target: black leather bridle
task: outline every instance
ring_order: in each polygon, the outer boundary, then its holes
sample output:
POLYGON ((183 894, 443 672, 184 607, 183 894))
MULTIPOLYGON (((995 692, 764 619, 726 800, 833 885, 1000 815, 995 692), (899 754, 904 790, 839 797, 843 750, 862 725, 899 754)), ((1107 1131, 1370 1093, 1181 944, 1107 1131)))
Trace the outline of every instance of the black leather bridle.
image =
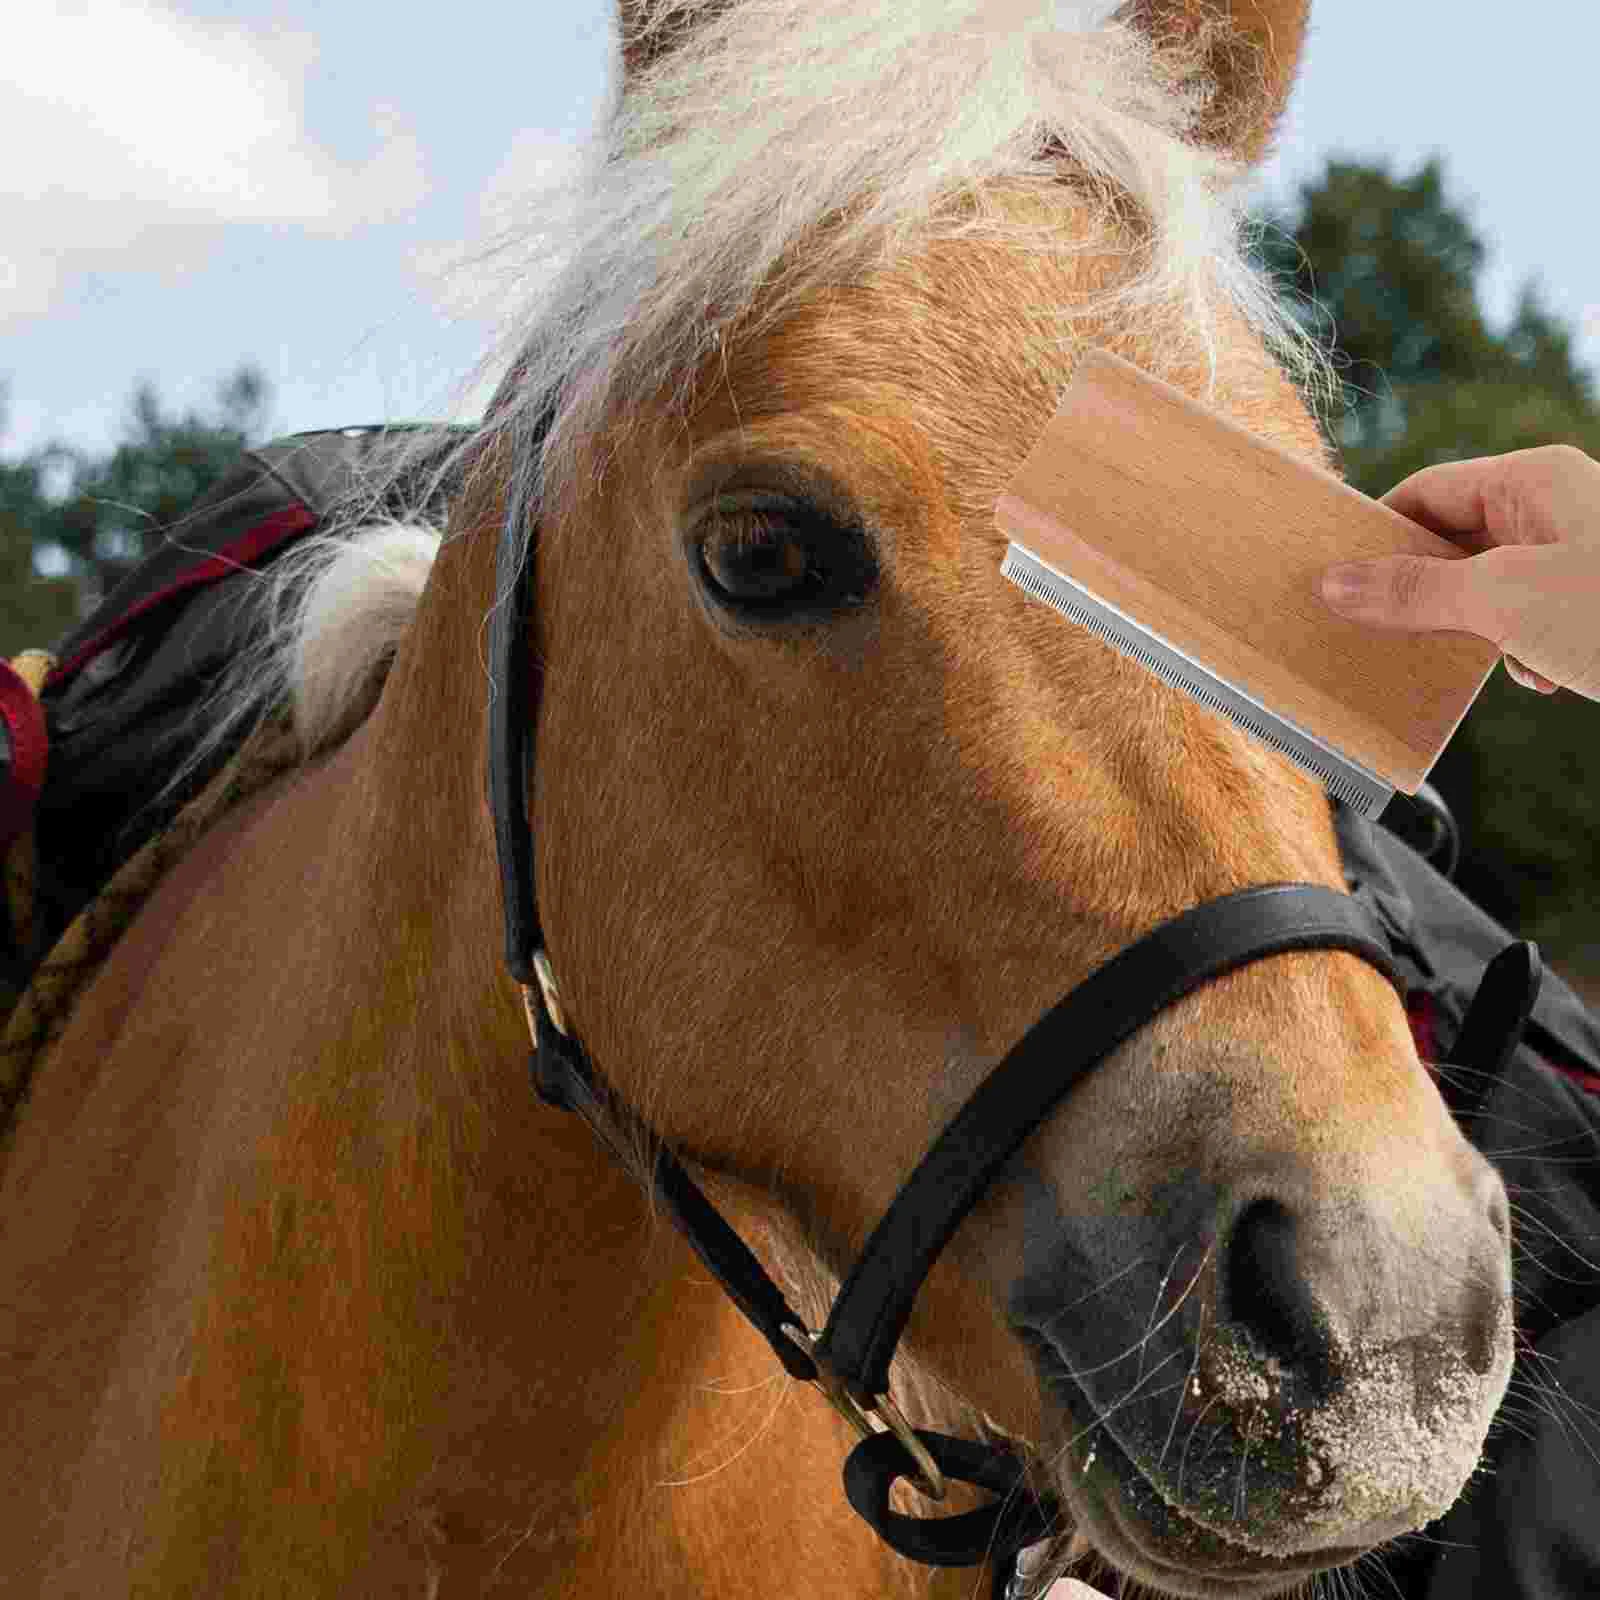
POLYGON ((1055 1532, 1059 1508, 1047 1489, 1030 1487, 1023 1452, 911 1427, 888 1396, 890 1365, 919 1288, 944 1247, 1007 1161, 1080 1078, 1165 1008, 1221 974, 1276 954, 1319 948, 1361 957, 1404 992, 1383 934, 1355 899, 1323 886, 1295 882, 1254 887, 1202 903, 1154 929, 1107 961, 1031 1026, 934 1141, 877 1225, 843 1284, 820 1336, 811 1334, 773 1280, 672 1154, 596 1070, 562 1010, 537 913, 528 784, 534 689, 541 668, 532 645, 535 530, 523 528, 529 498, 512 485, 501 537, 490 643, 489 786, 503 896, 507 966, 520 987, 534 1045, 531 1064, 536 1091, 551 1105, 579 1113, 603 1145, 633 1171, 641 1136, 656 1153, 651 1178, 657 1202, 791 1375, 816 1384, 864 1437, 846 1460, 843 1483, 851 1505, 901 1554, 935 1566, 993 1563, 999 1594, 1021 1550, 1055 1532), (945 1477, 980 1485, 997 1497, 982 1509, 947 1518, 917 1519, 890 1510, 889 1489, 902 1476, 939 1499, 945 1477))

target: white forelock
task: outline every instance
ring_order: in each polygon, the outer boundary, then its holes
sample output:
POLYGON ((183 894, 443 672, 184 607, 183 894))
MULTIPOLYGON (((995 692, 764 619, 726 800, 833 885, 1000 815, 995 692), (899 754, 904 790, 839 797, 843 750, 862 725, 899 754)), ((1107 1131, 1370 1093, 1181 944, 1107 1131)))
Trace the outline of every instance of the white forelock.
MULTIPOLYGON (((1175 359, 1213 351, 1219 310, 1240 311, 1302 380, 1313 376, 1318 356, 1249 262, 1241 231, 1244 172, 1225 155, 1188 138, 1206 103, 1191 61, 1178 61, 1089 0, 887 0, 644 0, 636 27, 646 36, 670 27, 679 42, 633 83, 559 196, 544 197, 558 228, 530 226, 507 242, 531 288, 499 357, 519 371, 502 420, 526 448, 535 419, 558 406, 543 452, 544 478, 560 473, 619 385, 638 397, 684 387, 705 354, 756 305, 769 323, 820 282, 848 279, 916 239, 978 234, 1032 251, 1073 249, 1071 240, 983 204, 982 187, 1000 182, 1058 185, 1065 160, 1101 190, 1125 195, 1147 219, 1149 240, 1116 296, 1130 304, 1176 307, 1166 351, 1175 359)), ((1108 308, 1062 307, 1064 316, 1108 308)))

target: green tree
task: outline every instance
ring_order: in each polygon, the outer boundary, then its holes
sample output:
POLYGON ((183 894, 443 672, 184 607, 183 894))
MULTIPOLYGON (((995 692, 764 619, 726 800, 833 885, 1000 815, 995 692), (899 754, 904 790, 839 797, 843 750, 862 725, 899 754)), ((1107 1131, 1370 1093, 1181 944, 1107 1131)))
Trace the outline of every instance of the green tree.
POLYGON ((1388 388, 1430 380, 1457 381, 1478 378, 1496 357, 1496 344, 1477 302, 1477 280, 1487 253, 1465 216, 1447 201, 1441 165, 1432 159, 1409 178, 1395 178, 1386 166, 1333 160, 1319 178, 1300 187, 1298 211, 1269 230, 1261 244, 1266 261, 1305 299, 1315 302, 1311 320, 1331 319, 1343 370, 1351 427, 1377 427, 1388 388))
MULTIPOLYGON (((1337 161, 1301 189, 1291 214, 1268 219, 1261 246, 1265 262, 1300 299, 1306 321, 1330 339, 1344 383, 1343 409, 1326 421, 1352 483, 1378 496, 1410 473, 1435 462, 1568 441, 1600 457, 1600 412, 1592 376, 1575 360, 1573 336, 1529 286, 1505 330, 1492 330, 1480 304, 1480 276, 1488 252, 1461 206, 1451 199, 1441 164, 1433 159, 1408 176, 1395 176, 1387 165, 1337 161)), ((1594 706, 1565 693, 1545 700, 1517 688, 1498 671, 1432 774, 1463 827, 1462 888, 1500 919, 1576 965, 1600 966, 1600 921, 1592 886, 1600 879, 1600 744, 1594 706)))
POLYGON ((35 527, 36 543, 59 546, 100 591, 109 587, 147 552, 149 536, 187 511, 234 463, 240 450, 261 439, 270 413, 270 389, 262 372, 243 364, 218 384, 213 412, 168 413, 150 384, 140 384, 133 393, 122 441, 105 457, 97 457, 60 445, 40 454, 69 480, 65 497, 50 505, 35 527))
POLYGON ((1501 334, 1490 329, 1479 300, 1479 279, 1488 254, 1463 210, 1449 198, 1440 162, 1433 158, 1408 177, 1394 177, 1387 165, 1333 161, 1315 181, 1302 185, 1293 215, 1271 219, 1260 244, 1263 258, 1296 297, 1310 326, 1332 338, 1343 383, 1343 410, 1331 423, 1349 478, 1368 493, 1381 493, 1409 472, 1435 461, 1565 439, 1590 449, 1600 444, 1593 380, 1575 361, 1572 334, 1546 309, 1534 287, 1525 287, 1511 325, 1501 334))
MULTIPOLYGON (((34 565, 35 534, 48 512, 49 503, 44 486, 44 462, 35 457, 12 462, 0 461, 0 657, 8 658, 28 647, 47 647, 77 620, 78 588, 70 579, 41 577, 34 565)), ((5 392, 0 387, 0 438, 5 426, 5 392)))
POLYGON ((71 579, 44 577, 35 570, 33 539, 28 521, 16 514, 12 503, 20 497, 11 466, 0 463, 0 657, 9 658, 30 647, 46 648, 74 625, 78 615, 78 587, 71 579))

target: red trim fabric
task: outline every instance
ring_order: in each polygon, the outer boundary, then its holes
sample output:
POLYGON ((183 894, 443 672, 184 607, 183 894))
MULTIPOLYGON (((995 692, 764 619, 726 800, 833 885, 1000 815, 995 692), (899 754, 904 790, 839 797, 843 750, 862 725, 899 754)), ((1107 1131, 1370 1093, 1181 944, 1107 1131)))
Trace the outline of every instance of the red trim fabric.
POLYGON ((1547 1067, 1563 1076, 1585 1092, 1592 1095, 1600 1095, 1600 1077, 1592 1072, 1555 1061, 1541 1054, 1539 1058, 1547 1067))
POLYGON ((281 542, 316 527, 317 517, 310 509, 298 503, 270 515, 218 551, 189 568, 162 589, 142 599, 57 666, 46 679, 45 688, 58 687, 122 637, 137 620, 178 593, 219 579, 267 554, 281 542))
POLYGON ((30 825, 43 786, 48 757, 48 734, 43 708, 30 687, 9 664, 0 659, 0 711, 9 735, 12 757, 0 787, 0 852, 9 847, 30 825))
MULTIPOLYGON (((1406 1002, 1407 1015, 1419 1056, 1431 1072, 1436 1072, 1440 1056, 1438 1033, 1438 1011, 1432 996, 1420 988, 1408 994, 1406 1002)), ((1600 1075, 1582 1068, 1564 1064, 1536 1051, 1537 1058, 1543 1065, 1562 1076, 1590 1095, 1600 1095, 1600 1075)))
POLYGON ((1439 1059, 1439 1042, 1437 1032, 1437 1009, 1431 996, 1425 990, 1417 989, 1409 992, 1406 999, 1407 1016, 1419 1058, 1432 1069, 1439 1059))
MULTIPOLYGON (((263 557, 286 540, 314 529, 318 518, 308 507, 295 503, 261 520, 213 554, 206 556, 157 592, 143 598, 55 667, 45 680, 45 689, 62 685, 125 635, 143 617, 178 593, 216 581, 263 557)), ((0 659, 0 714, 9 735, 12 754, 8 769, 0 774, 0 852, 4 850, 31 825, 44 783, 48 761, 48 730, 43 706, 21 677, 0 659)))

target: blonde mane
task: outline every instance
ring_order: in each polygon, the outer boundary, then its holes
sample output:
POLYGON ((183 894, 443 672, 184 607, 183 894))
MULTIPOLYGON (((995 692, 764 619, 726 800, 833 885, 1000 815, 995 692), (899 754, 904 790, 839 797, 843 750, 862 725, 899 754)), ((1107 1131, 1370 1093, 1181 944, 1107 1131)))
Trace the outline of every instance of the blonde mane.
MULTIPOLYGON (((1327 392, 1325 359, 1249 258, 1243 170, 1193 136, 1210 94, 1197 66, 1209 42, 1204 29, 1181 58, 1087 0, 919 0, 915 5, 829 0, 647 0, 633 40, 643 51, 670 34, 674 46, 633 82, 561 187, 539 193, 540 215, 501 238, 493 253, 512 278, 533 286, 518 297, 505 336, 480 370, 509 372, 477 443, 498 436, 487 459, 518 464, 508 491, 533 527, 544 487, 573 472, 580 445, 625 397, 686 403, 694 372, 727 340, 760 331, 821 285, 846 282, 916 242, 975 237, 1031 252, 1072 252, 1075 241, 992 201, 999 186, 1057 191, 1067 172, 1094 197, 1135 217, 1140 243, 1126 275, 1095 303, 1059 307, 1063 339, 1078 318, 1161 309, 1163 355, 1173 363, 1212 362, 1222 322, 1243 316, 1303 388, 1327 392)), ((396 536, 337 533, 312 560, 309 592, 273 624, 266 671, 259 656, 223 698, 231 722, 287 686, 309 750, 349 726, 419 597, 427 563, 404 559, 411 602, 372 604, 338 545, 361 541, 389 569, 396 536)))
POLYGON ((1245 173, 1224 155, 1190 138, 1207 108, 1209 88, 1197 70, 1210 41, 1203 29, 1180 56, 1085 0, 924 0, 912 6, 829 0, 652 0, 639 25, 644 42, 670 32, 675 45, 635 82, 549 209, 563 224, 506 241, 539 287, 517 316, 499 422, 531 446, 527 430, 551 415, 540 464, 546 482, 572 470, 574 454, 620 395, 685 399, 694 371, 727 338, 769 326, 818 286, 846 281, 917 242, 972 236, 1030 253, 1073 252, 1076 242, 984 201, 996 186, 1057 189, 1068 169, 1106 201, 1130 206, 1147 231, 1130 273, 1096 305, 1060 308, 1063 334, 1084 314, 1177 307, 1182 337, 1167 341, 1172 361, 1213 354, 1224 314, 1242 314, 1303 383, 1318 377, 1318 355, 1249 259, 1244 233, 1245 173))

